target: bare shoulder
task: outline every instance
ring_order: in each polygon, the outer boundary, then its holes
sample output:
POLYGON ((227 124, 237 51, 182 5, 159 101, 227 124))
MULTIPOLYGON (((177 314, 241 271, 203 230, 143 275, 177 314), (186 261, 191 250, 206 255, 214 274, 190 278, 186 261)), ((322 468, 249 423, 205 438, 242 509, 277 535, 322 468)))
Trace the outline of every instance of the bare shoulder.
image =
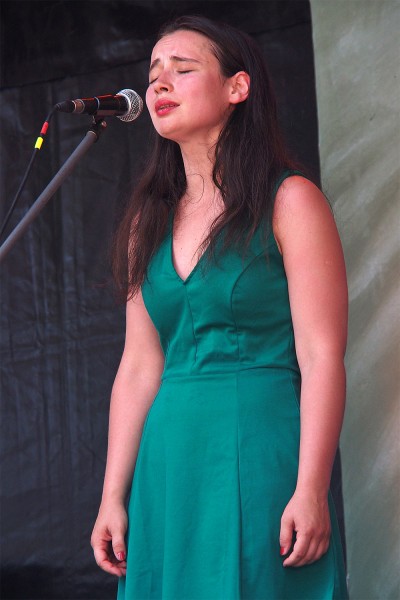
POLYGON ((315 245, 323 245, 325 239, 328 243, 334 237, 338 243, 338 234, 331 208, 326 198, 319 188, 309 180, 301 176, 294 175, 285 179, 277 191, 275 202, 273 220, 273 229, 279 248, 282 253, 289 247, 295 247, 303 243, 311 249, 315 245))
POLYGON ((296 201, 296 205, 300 202, 304 202, 308 203, 314 200, 327 202, 326 198, 318 187, 311 180, 299 175, 293 175, 284 179, 277 191, 276 198, 276 203, 278 210, 284 204, 290 203, 292 201, 296 201))

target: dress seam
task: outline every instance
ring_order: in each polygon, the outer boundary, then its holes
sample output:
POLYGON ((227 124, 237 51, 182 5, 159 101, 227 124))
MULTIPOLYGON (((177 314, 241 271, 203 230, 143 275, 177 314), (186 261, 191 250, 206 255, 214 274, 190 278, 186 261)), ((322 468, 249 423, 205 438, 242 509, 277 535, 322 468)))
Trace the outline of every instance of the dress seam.
POLYGON ((237 357, 240 365, 241 363, 241 350, 239 338, 240 332, 237 324, 233 307, 233 302, 234 302, 233 298, 234 294, 237 284, 241 277, 253 263, 256 260, 263 254, 264 254, 265 250, 263 250, 254 256, 244 270, 239 274, 234 283, 231 290, 230 297, 230 305, 232 320, 235 326, 235 330, 237 347, 237 357))
POLYGON ((239 429, 239 411, 238 396, 239 398, 238 389, 238 378, 237 374, 235 379, 236 393, 236 418, 237 426, 236 430, 237 436, 237 457, 238 479, 238 483, 239 505, 240 509, 239 520, 239 537, 240 541, 239 548, 239 561, 238 570, 239 598, 242 598, 242 577, 241 566, 243 562, 242 552, 243 548, 242 539, 243 519, 242 512, 242 503, 241 482, 240 475, 241 471, 240 464, 240 460, 239 429))
POLYGON ((230 298, 230 305, 232 320, 234 324, 235 328, 236 341, 237 345, 237 359, 240 365, 241 363, 241 351, 239 337, 239 328, 238 328, 233 308, 233 291, 235 286, 232 287, 230 298))
POLYGON ((299 375, 298 369, 288 366, 280 365, 282 366, 274 365, 275 366, 267 365, 260 365, 258 366, 244 366, 241 368, 230 371, 209 371, 205 372, 197 371, 191 371, 183 373, 179 375, 167 375, 161 377, 161 383, 178 380, 188 377, 195 377, 204 378, 218 376, 233 376, 239 373, 253 372, 266 370, 271 371, 287 371, 291 374, 299 375))
POLYGON ((235 289, 239 281, 242 277, 252 265, 252 264, 262 256, 265 255, 265 251, 271 246, 273 245, 273 243, 266 245, 266 248, 256 254, 239 274, 234 283, 232 286, 231 297, 232 298, 235 289))
POLYGON ((198 348, 198 344, 196 335, 195 331, 193 314, 189 296, 188 291, 188 287, 184 286, 187 303, 189 309, 191 320, 192 327, 192 331, 195 347, 195 354, 192 368, 194 368, 197 362, 198 348))

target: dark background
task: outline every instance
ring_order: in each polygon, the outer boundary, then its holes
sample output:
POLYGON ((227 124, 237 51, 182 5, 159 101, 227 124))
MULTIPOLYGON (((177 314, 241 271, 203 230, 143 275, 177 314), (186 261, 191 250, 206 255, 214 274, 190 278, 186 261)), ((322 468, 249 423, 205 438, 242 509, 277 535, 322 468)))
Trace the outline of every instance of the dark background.
MULTIPOLYGON (((89 542, 99 503, 105 463, 109 395, 123 345, 124 309, 115 302, 110 275, 108 253, 111 233, 134 182, 146 151, 150 120, 146 112, 130 125, 109 118, 107 130, 1 265, 1 394, 2 398, 1 599, 49 600, 108 599, 115 597, 116 581, 96 567, 89 542)), ((7 211, 20 182, 41 126, 52 105, 62 100, 117 92, 127 86, 145 96, 148 62, 156 32, 161 24, 177 14, 198 13, 225 21, 252 34, 261 45, 275 82, 283 128, 293 153, 319 178, 317 118, 309 1, 272 0, 261 2, 133 1, 1 1, 1 19, 1 221, 7 211)), ((56 114, 7 232, 9 232, 84 136, 90 124, 90 117, 56 114)))

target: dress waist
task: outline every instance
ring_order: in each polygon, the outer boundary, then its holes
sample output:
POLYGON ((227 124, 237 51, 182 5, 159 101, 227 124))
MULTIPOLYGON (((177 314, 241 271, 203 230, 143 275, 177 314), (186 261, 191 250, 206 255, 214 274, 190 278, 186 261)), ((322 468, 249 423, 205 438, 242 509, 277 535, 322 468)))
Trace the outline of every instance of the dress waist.
POLYGON ((170 382, 208 380, 209 379, 213 381, 226 378, 245 377, 260 377, 289 377, 300 380, 300 372, 298 368, 294 368, 290 366, 275 366, 240 366, 230 369, 203 371, 191 371, 179 373, 169 372, 165 370, 160 380, 164 383, 170 382))

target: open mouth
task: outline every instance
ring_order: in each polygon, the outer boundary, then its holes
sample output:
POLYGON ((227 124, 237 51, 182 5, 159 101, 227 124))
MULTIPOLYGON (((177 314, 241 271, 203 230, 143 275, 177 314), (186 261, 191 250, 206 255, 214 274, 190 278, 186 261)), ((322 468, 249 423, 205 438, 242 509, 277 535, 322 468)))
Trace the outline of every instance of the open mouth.
POLYGON ((169 113, 172 110, 178 107, 179 105, 175 103, 165 102, 166 103, 162 103, 156 104, 155 110, 158 115, 161 115, 169 113))

